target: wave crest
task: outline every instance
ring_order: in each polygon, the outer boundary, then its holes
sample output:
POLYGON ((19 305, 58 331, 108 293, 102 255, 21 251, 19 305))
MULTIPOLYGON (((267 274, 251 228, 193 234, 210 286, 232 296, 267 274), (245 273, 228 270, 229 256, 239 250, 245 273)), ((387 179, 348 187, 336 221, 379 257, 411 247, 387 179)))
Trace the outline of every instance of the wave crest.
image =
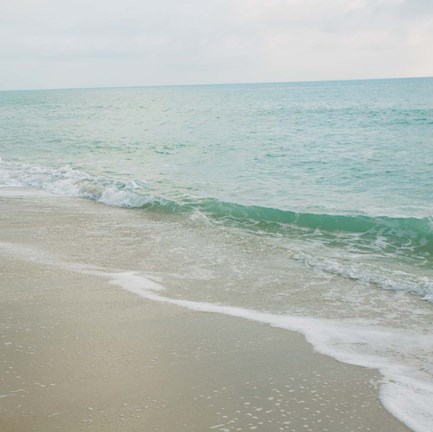
POLYGON ((220 201, 216 199, 184 199, 180 202, 151 194, 149 185, 141 180, 123 180, 94 176, 68 166, 59 168, 44 167, 27 164, 17 164, 0 161, 0 183, 11 186, 34 187, 59 195, 89 199, 109 205, 127 208, 151 208, 170 213, 185 212, 193 213, 198 211, 214 220, 218 220, 246 228, 263 230, 269 233, 280 233, 303 238, 308 237, 317 239, 329 246, 343 247, 347 245, 369 253, 375 251, 400 255, 409 255, 414 253, 428 260, 433 256, 433 225, 432 218, 424 218, 306 213, 220 201))

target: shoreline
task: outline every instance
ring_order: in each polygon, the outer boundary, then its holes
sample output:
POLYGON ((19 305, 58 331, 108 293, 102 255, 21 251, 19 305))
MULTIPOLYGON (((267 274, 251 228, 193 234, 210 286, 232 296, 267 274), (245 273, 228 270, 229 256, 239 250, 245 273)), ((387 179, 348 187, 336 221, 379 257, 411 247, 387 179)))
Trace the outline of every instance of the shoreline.
MULTIPOLYGON (((110 284, 102 278, 44 262, 38 252, 62 247, 73 255, 98 253, 98 243, 89 248, 79 243, 57 245, 58 233, 74 227, 92 229, 93 213, 101 209, 99 204, 50 196, 44 193, 25 190, 0 189, 1 242, 16 245, 18 253, 13 256, 5 248, 1 248, 1 358, 4 365, 0 403, 0 428, 6 432, 37 431, 116 430, 201 431, 261 430, 316 431, 409 431, 380 404, 377 388, 371 383, 380 380, 379 374, 372 370, 344 364, 315 352, 300 334, 239 318, 187 310, 178 306, 146 300, 110 284), (27 256, 19 254, 25 247, 27 256)), ((122 214, 122 209, 108 209, 110 213, 122 214)))

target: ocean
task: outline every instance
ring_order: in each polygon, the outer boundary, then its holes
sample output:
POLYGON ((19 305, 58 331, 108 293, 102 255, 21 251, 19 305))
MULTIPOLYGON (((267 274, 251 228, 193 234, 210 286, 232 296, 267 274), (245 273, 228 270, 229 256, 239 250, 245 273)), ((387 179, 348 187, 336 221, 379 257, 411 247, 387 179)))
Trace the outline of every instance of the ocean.
POLYGON ((187 308, 239 317, 302 333, 317 351, 346 363, 378 369, 384 379, 378 384, 381 402, 394 415, 415 431, 433 431, 433 174, 433 78, 383 80, 52 90, 0 92, 0 187, 38 188, 56 195, 93 200, 104 205, 126 208, 151 228, 142 233, 136 226, 126 241, 124 232, 100 229, 101 245, 113 252, 109 260, 97 264, 113 276, 113 282, 150 300, 172 303, 187 308), (129 257, 125 265, 119 257, 129 257))

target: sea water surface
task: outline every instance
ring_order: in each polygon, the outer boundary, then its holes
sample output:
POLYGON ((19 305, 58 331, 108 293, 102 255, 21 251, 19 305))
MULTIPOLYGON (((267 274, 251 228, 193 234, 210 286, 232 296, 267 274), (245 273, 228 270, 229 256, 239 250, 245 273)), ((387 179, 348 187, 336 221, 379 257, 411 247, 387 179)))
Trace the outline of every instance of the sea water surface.
MULTIPOLYGON (((413 79, 295 83, 0 92, 0 185, 39 188, 58 195, 84 198, 141 212, 143 218, 170 215, 170 223, 160 223, 160 231, 152 234, 152 258, 138 260, 134 273, 120 273, 107 269, 114 282, 147 298, 170 302, 194 309, 239 316, 303 333, 317 350, 345 362, 379 369, 383 377, 379 392, 385 407, 415 431, 433 431, 433 129, 433 78, 413 79), (149 275, 159 259, 166 270, 155 275, 165 290, 157 290, 142 273, 149 275)), ((117 253, 127 246, 119 241, 117 253)))

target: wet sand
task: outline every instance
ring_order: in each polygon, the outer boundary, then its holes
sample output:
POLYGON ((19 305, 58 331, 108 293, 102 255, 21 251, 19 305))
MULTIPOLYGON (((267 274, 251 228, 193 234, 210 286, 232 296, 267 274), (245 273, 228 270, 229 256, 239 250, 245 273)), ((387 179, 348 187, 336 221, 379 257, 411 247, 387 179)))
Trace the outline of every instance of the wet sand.
MULTIPOLYGON (((208 313, 195 312, 175 306, 147 301, 110 284, 106 280, 58 266, 52 258, 54 252, 69 252, 68 260, 106 253, 102 240, 83 238, 80 228, 96 232, 96 224, 101 224, 100 205, 79 200, 70 200, 27 191, 0 189, 0 428, 1 432, 48 431, 222 431, 370 431, 397 432, 409 430, 386 411, 381 404, 374 383, 381 378, 375 371, 346 365, 314 352, 301 335, 254 322, 208 313)), ((105 224, 122 213, 122 209, 107 209, 105 224)))

